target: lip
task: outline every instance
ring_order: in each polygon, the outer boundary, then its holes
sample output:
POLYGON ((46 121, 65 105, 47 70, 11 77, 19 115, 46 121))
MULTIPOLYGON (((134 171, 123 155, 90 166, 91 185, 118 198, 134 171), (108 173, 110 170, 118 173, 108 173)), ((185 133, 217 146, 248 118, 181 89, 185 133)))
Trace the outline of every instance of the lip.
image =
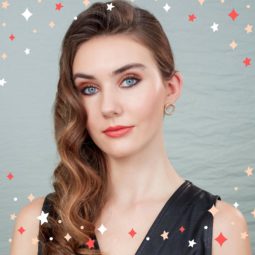
POLYGON ((128 133, 132 130, 133 126, 129 127, 123 128, 113 131, 104 131, 104 133, 108 136, 113 138, 118 137, 124 136, 124 135, 128 133))
POLYGON ((104 130, 103 132, 114 131, 122 129, 127 129, 125 128, 134 127, 132 126, 123 126, 119 125, 117 126, 111 126, 104 130))

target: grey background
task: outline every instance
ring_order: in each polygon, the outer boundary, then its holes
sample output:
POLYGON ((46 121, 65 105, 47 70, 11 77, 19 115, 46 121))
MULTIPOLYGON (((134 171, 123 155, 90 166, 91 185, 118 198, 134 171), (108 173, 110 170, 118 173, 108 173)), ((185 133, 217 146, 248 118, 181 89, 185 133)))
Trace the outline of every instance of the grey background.
MULTIPOLYGON (((176 104, 176 112, 170 117, 166 116, 164 124, 165 140, 169 157, 180 175, 212 193, 220 195, 223 200, 231 204, 238 203, 238 208, 244 215, 248 223, 253 252, 255 251, 255 219, 251 213, 255 208, 254 175, 248 177, 244 171, 249 167, 255 167, 255 77, 254 73, 255 47, 254 32, 247 34, 243 28, 248 24, 255 25, 254 1, 207 1, 201 6, 198 1, 167 1, 171 8, 167 13, 163 8, 165 1, 141 0, 134 3, 152 12, 160 21, 167 34, 175 56, 177 69, 183 74, 184 80, 182 95, 176 104), (240 16, 234 21, 227 15, 234 7, 240 16), (251 65, 246 68, 242 62, 246 56, 251 58, 251 65), (214 33, 210 27, 215 22, 219 24, 219 31, 214 33), (194 22, 188 22, 188 16, 193 13, 198 17, 194 22), (233 51, 229 45, 233 39, 239 45, 233 51), (245 7, 249 4, 250 8, 245 7)), ((4 78, 7 82, 4 87, 0 87, 0 228, 0 255, 9 254, 10 240, 14 223, 9 214, 18 214, 19 210, 30 202, 27 197, 31 192, 35 197, 43 196, 52 191, 51 176, 59 160, 53 136, 53 117, 51 112, 57 86, 58 74, 58 61, 60 54, 60 45, 65 32, 74 17, 87 7, 80 1, 61 1, 64 6, 60 11, 55 11, 55 2, 42 0, 40 4, 35 1, 10 1, 10 6, 6 9, 0 8, 0 56, 5 52, 8 56, 7 60, 0 59, 0 79, 4 78), (27 7, 33 14, 27 22, 21 14, 27 7), (10 171, 15 177, 10 181, 6 177, 10 171), (24 55, 25 48, 31 49, 30 55, 24 55), (14 41, 10 41, 9 36, 13 33, 16 37, 14 41), (53 20, 56 25, 51 29, 48 24, 53 20), (32 29, 37 29, 37 33, 33 33, 32 29), (6 26, 1 26, 4 21, 6 26)), ((91 1, 89 6, 96 1, 91 1)))

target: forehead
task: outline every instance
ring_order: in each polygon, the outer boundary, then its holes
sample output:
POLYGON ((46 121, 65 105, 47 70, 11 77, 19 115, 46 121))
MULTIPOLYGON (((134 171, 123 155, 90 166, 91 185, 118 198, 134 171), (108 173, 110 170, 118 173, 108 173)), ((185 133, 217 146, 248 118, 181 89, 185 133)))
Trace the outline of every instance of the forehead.
POLYGON ((127 35, 111 35, 109 36, 100 36, 93 38, 86 42, 80 45, 76 53, 73 64, 73 73, 85 70, 89 73, 93 74, 104 70, 108 73, 128 63, 135 62, 143 63, 148 66, 152 65, 155 66, 154 59, 152 54, 150 50, 140 43, 135 41, 127 35))

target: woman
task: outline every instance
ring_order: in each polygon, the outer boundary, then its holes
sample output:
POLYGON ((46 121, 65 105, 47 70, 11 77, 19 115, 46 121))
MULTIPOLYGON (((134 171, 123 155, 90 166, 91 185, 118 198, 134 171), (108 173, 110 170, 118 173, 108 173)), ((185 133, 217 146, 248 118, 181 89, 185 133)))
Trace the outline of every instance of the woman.
POLYGON ((72 23, 63 40, 60 62, 60 74, 55 104, 55 135, 58 149, 61 160, 54 172, 54 192, 37 199, 21 210, 16 222, 15 228, 26 223, 31 230, 23 240, 15 231, 12 246, 11 255, 34 254, 44 255, 53 254, 110 254, 163 255, 204 254, 251 254, 249 240, 240 240, 240 232, 248 231, 244 216, 231 205, 221 200, 220 196, 212 194, 198 187, 178 174, 169 160, 164 146, 163 131, 163 118, 174 113, 176 100, 180 97, 183 81, 182 75, 176 70, 172 51, 166 36, 160 24, 152 14, 125 1, 113 1, 105 3, 95 3, 89 8, 81 13, 72 23), (38 236, 39 241, 38 246, 30 244, 33 236, 38 236), (235 228, 229 223, 235 221, 235 228))

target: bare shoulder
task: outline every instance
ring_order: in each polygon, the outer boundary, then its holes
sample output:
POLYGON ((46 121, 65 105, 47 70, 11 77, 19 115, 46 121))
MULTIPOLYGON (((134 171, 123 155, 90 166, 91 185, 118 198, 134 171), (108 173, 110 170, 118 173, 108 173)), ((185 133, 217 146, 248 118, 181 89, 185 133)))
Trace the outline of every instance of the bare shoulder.
POLYGON ((38 251, 38 244, 36 241, 38 236, 39 230, 39 219, 36 217, 40 216, 43 204, 45 197, 37 197, 30 203, 22 208, 21 209, 16 217, 12 235, 12 239, 10 251, 10 255, 28 255, 26 254, 36 255, 38 251), (21 228, 24 229, 23 233, 21 234, 22 231, 17 231, 21 228))
POLYGON ((217 200, 215 207, 218 211, 214 214, 213 227, 212 250, 212 255, 218 255, 216 254, 227 255, 238 255, 240 254, 251 255, 251 249, 249 233, 247 222, 244 216, 241 211, 233 206, 233 205, 221 200, 217 200), (225 240, 225 242, 222 241, 225 240))

